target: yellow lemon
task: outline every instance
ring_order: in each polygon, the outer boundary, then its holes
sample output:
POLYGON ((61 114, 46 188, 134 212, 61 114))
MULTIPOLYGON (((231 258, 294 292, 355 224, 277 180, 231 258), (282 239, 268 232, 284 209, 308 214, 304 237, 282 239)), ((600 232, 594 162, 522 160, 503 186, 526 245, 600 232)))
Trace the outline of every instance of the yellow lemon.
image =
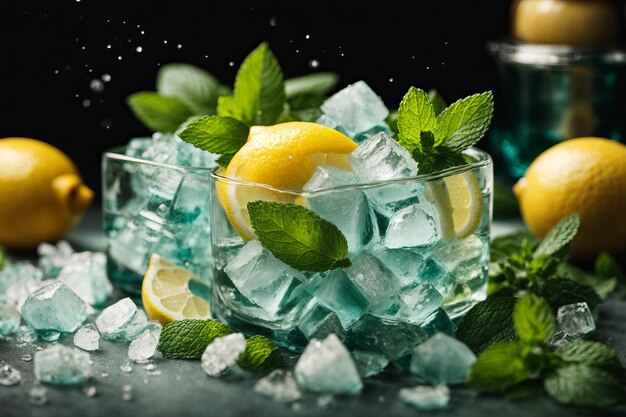
POLYGON ((251 128, 247 143, 236 153, 223 174, 226 178, 233 178, 241 182, 260 184, 267 186, 255 185, 242 185, 222 179, 217 185, 218 198, 224 209, 229 220, 237 232, 246 240, 254 239, 254 232, 251 226, 246 204, 251 201, 260 200, 295 202, 297 195, 278 191, 275 189, 299 191, 307 183, 319 165, 328 165, 351 171, 347 155, 357 148, 357 144, 348 137, 333 129, 313 123, 301 122, 289 122, 271 126, 255 126, 251 128))
POLYGON ((581 225, 572 247, 574 256, 580 258, 591 258, 604 251, 615 253, 626 249, 626 146, 607 139, 589 137, 569 140, 554 146, 543 153, 533 162, 514 188, 519 201, 523 219, 534 233, 542 237, 562 218, 575 212, 581 215, 581 225))
POLYGON ((76 168, 70 159, 58 149, 46 143, 37 140, 25 138, 0 138, 0 244, 15 249, 29 249, 35 247, 41 242, 58 240, 77 223, 83 213, 93 200, 93 193, 82 181, 76 168))
POLYGON ((447 204, 440 204, 441 216, 444 222, 444 237, 448 237, 452 234, 446 231, 453 228, 455 238, 465 238, 474 232, 478 226, 481 220, 482 206, 482 197, 480 188, 478 182, 472 172, 466 172, 466 173, 445 177, 444 182, 448 198, 447 204), (451 219, 451 221, 446 222, 447 219, 451 219))
POLYGON ((208 319, 212 317, 209 304, 207 300, 209 296, 209 287, 200 278, 184 268, 174 265, 157 254, 153 254, 142 283, 142 301, 147 314, 151 320, 157 320, 164 325, 176 320, 187 319, 208 319))

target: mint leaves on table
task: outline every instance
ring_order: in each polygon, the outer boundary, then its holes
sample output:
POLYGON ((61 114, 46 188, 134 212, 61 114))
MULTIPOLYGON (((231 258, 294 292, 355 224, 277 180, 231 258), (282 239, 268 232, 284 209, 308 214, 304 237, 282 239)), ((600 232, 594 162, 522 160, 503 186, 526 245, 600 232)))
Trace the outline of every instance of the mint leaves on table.
POLYGON ((516 302, 516 298, 509 296, 490 297, 485 300, 478 303, 468 312, 459 326, 456 334, 456 338, 463 342, 473 351, 478 354, 494 343, 505 341, 512 341, 516 339, 516 335, 512 318, 514 309, 516 302))
POLYGON ((548 345, 555 328, 555 319, 551 308, 546 300, 530 292, 518 300, 514 308, 513 319, 519 341, 493 344, 482 353, 472 367, 469 376, 469 385, 481 392, 488 393, 503 393, 526 381, 542 380, 546 392, 559 402, 573 405, 603 407, 618 404, 624 400, 626 393, 621 382, 626 374, 613 349, 598 342, 576 341, 557 349, 548 345))
POLYGON ((271 340, 264 336, 256 335, 246 339, 246 346, 245 350, 238 359, 237 363, 241 368, 254 373, 266 373, 278 367, 281 361, 279 347, 271 340))
POLYGON ((199 359, 202 355, 208 344, 212 342, 215 338, 227 335, 232 333, 232 329, 222 322, 215 320, 208 320, 187 319, 183 320, 176 320, 164 326, 158 344, 158 349, 166 358, 187 359, 199 359))
POLYGON ((346 238, 335 225, 320 217, 312 211, 304 207, 294 204, 263 201, 252 201, 247 206, 252 226, 261 244, 277 258, 294 269, 305 271, 321 272, 342 267, 348 267, 352 264, 347 257, 348 247, 346 238))
POLYGON ((465 160, 461 153, 475 144, 485 135, 491 123, 493 112, 493 93, 489 92, 474 95, 458 101, 446 108, 443 99, 435 92, 430 95, 418 88, 411 87, 403 99, 399 107, 397 124, 399 144, 407 149, 418 163, 419 171, 426 174, 439 171, 463 164, 465 160))

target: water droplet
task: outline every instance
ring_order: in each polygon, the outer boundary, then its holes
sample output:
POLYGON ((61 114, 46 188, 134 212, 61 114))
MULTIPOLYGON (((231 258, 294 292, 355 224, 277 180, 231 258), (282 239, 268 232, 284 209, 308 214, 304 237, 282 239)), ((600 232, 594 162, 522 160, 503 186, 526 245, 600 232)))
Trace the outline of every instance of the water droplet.
POLYGON ((339 54, 343 57, 346 55, 343 53, 339 54))
POLYGON ((142 46, 137 46, 135 49, 137 53, 141 53, 143 49, 142 46))
POLYGON ((205 54, 204 57, 206 59, 208 59, 208 55, 205 54))
POLYGON ((82 46, 81 49, 84 50, 86 49, 86 46, 82 46))
POLYGON ((85 386, 83 390, 84 395, 89 398, 94 398, 97 394, 97 388, 94 386, 85 386))
POLYGON ((448 45, 448 41, 445 41, 444 44, 445 45, 447 46, 448 45))
POLYGON ((169 42, 166 40, 164 40, 163 43, 166 44, 169 42))
POLYGON ((111 44, 107 44, 106 47, 107 49, 111 49, 112 45, 111 44))
MULTIPOLYGON (((108 130, 111 128, 112 124, 112 120, 109 118, 103 118, 101 121, 101 127, 107 130, 108 130)), ((120 369, 124 372, 127 372, 121 367, 120 369)), ((129 364, 128 366, 130 369, 131 372, 132 370, 132 369, 129 364)))
POLYGON ((122 399, 125 401, 131 401, 132 399, 132 386, 128 384, 124 384, 122 387, 122 399))
POLYGON ((234 62, 232 61, 231 61, 227 64, 231 67, 235 66, 234 65, 234 62))
POLYGON ((104 372, 102 374, 101 372, 101 376, 102 378, 106 378, 110 375, 108 373, 104 372))
POLYGON ((395 82, 394 81, 394 78, 391 77, 387 80, 391 83, 395 82))
POLYGON ((92 91, 98 93, 103 91, 104 89, 104 83, 99 79, 94 79, 90 81, 89 86, 92 91))
POLYGON ((430 70, 430 67, 428 66, 427 65, 426 70, 430 70))
POLYGON ((142 30, 139 32, 143 35, 146 33, 144 32, 146 31, 142 30))
POLYGON ((104 81, 106 83, 111 81, 111 75, 110 75, 106 73, 101 76, 102 81, 104 81))
POLYGON ((313 59, 309 61, 309 67, 314 68, 314 69, 319 67, 320 64, 318 60, 314 59, 313 59))
POLYGON ((81 0, 76 0, 77 3, 81 2, 81 0))
POLYGON ((300 52, 299 49, 296 49, 295 52, 298 53, 300 52))
POLYGON ((182 44, 177 44, 177 49, 181 50, 180 49, 182 48, 182 44))
POLYGON ((21 360, 27 362, 33 361, 32 360, 32 355, 28 354, 25 354, 21 356, 21 360))
POLYGON ((82 106, 86 108, 90 106, 91 104, 91 100, 87 99, 84 99, 82 102, 82 106))
POLYGON ((275 27, 277 23, 277 18, 274 16, 269 19, 269 25, 273 27, 275 27))
POLYGON ((59 70, 57 68, 55 71, 54 69, 54 74, 57 75, 59 74, 59 70))
POLYGON ((120 60, 122 60, 122 56, 118 56, 118 60, 122 61, 120 60))
POLYGON ((445 62, 442 61, 441 64, 443 67, 445 64, 445 62))
POLYGON ((305 39, 310 39, 310 35, 308 34, 306 34, 305 37, 305 39))

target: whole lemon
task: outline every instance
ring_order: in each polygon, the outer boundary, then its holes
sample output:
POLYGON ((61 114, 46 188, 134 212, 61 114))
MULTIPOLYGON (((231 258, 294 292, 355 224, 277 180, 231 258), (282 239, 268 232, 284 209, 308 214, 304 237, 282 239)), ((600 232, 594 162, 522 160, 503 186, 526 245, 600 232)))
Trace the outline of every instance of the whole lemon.
POLYGON ((44 142, 26 138, 0 138, 0 245, 16 249, 32 249, 42 242, 58 240, 77 223, 83 213, 93 200, 93 192, 85 185, 72 161, 60 150, 44 142))
POLYGON ((581 223, 579 231, 572 244, 572 256, 581 259, 591 258, 604 251, 614 253, 626 250, 626 146, 607 139, 589 137, 569 140, 556 145, 542 153, 529 167, 525 175, 514 187, 514 191, 518 198, 523 218, 528 227, 537 235, 542 237, 562 218, 575 212, 580 213, 581 223))

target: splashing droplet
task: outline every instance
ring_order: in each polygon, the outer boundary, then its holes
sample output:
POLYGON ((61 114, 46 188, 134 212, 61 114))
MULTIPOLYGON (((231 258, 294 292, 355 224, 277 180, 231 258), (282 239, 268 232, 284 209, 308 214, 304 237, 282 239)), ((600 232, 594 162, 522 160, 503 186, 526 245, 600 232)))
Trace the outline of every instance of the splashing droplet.
POLYGON ((91 103, 91 100, 87 99, 84 99, 82 102, 82 106, 86 108, 90 107, 91 103))
POLYGON ((269 19, 269 24, 271 27, 275 27, 277 23, 277 18, 274 16, 269 19))
POLYGON ((111 81, 111 75, 104 73, 101 77, 102 81, 105 81, 103 82, 107 83, 111 81))
POLYGON ((142 46, 137 46, 135 50, 136 50, 137 53, 141 53, 143 49, 142 46))
POLYGON ((313 59, 309 61, 309 67, 314 68, 318 68, 320 64, 318 60, 314 59, 313 59))
POLYGON ((391 77, 387 80, 391 83, 395 82, 394 81, 394 78, 391 77))
POLYGON ((59 74, 59 70, 57 69, 55 69, 54 72, 55 75, 58 75, 59 74))
POLYGON ((118 56, 118 60, 122 61, 121 60, 123 59, 122 56, 118 56))
POLYGON ((111 49, 112 45, 111 44, 107 44, 106 47, 107 49, 111 49))
POLYGON ((101 127, 107 130, 108 130, 111 128, 112 124, 112 120, 109 118, 103 118, 101 121, 101 127))
POLYGON ((235 62, 231 61, 227 64, 231 67, 234 67, 234 63, 235 62))
POLYGON ((310 35, 308 34, 306 34, 305 37, 305 39, 310 39, 310 35))
POLYGON ((180 49, 178 50, 182 49, 182 44, 177 44, 177 49, 180 49))
POLYGON ((169 42, 166 40, 164 40, 163 43, 166 44, 169 42))
POLYGON ((89 82, 89 88, 95 93, 100 93, 103 89, 104 91, 104 83, 98 79, 96 78, 89 82))
POLYGON ((140 34, 144 35, 146 33, 144 32, 146 31, 142 30, 141 29, 140 34))

